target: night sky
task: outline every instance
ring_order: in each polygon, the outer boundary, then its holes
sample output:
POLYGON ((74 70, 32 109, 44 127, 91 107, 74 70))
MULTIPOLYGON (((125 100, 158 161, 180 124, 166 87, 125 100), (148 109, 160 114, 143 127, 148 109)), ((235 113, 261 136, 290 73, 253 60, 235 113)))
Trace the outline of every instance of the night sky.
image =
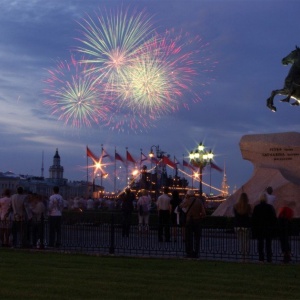
MULTIPOLYGON (((266 101, 272 90, 282 87, 290 66, 282 66, 281 59, 300 44, 299 35, 300 21, 299 17, 300 1, 282 0, 259 1, 215 0, 204 1, 198 0, 148 0, 144 1, 88 0, 33 0, 27 1, 1 0, 0 5, 0 99, 1 111, 0 172, 12 171, 17 174, 41 175, 42 153, 44 153, 44 165, 46 178, 57 147, 65 170, 64 177, 73 180, 86 180, 86 145, 98 156, 101 152, 101 144, 112 157, 116 148, 117 153, 125 158, 126 148, 137 161, 140 157, 141 150, 147 156, 152 145, 157 145, 168 154, 182 163, 183 156, 188 161, 188 152, 202 142, 215 153, 214 163, 223 169, 226 165, 227 179, 231 189, 239 187, 251 177, 253 168, 251 163, 242 159, 239 146, 242 135, 251 134, 298 131, 300 108, 279 102, 280 97, 275 99, 276 113, 271 112, 266 106, 266 101), (58 61, 70 61, 70 54, 83 44, 79 40, 83 39, 79 23, 88 16, 94 17, 100 13, 124 10, 129 7, 139 12, 144 11, 151 19, 151 25, 156 33, 171 31, 177 36, 187 33, 190 38, 201 38, 201 43, 189 46, 186 51, 195 51, 193 61, 205 63, 205 67, 191 64, 191 68, 198 71, 188 89, 176 98, 179 104, 178 109, 169 111, 156 119, 146 118, 147 126, 138 126, 133 131, 128 124, 128 116, 122 116, 122 111, 117 115, 119 126, 96 125, 75 127, 62 121, 43 104, 47 97, 44 91, 49 87, 45 81, 49 76, 49 70, 55 68, 58 61), (127 124, 122 125, 123 117, 127 124), (196 93, 198 101, 193 100, 196 93)), ((223 173, 212 169, 211 178, 213 186, 221 187, 223 173)), ((111 190, 113 179, 111 174, 103 181, 106 188, 111 190)), ((209 182, 208 168, 203 179, 209 182)), ((174 171, 168 167, 168 173, 172 175, 174 171)), ((118 187, 123 187, 121 178, 118 187)), ((161 111, 157 110, 154 114, 159 115, 161 111)), ((183 80, 178 73, 178 81, 183 80)), ((109 173, 112 166, 106 168, 109 173)))

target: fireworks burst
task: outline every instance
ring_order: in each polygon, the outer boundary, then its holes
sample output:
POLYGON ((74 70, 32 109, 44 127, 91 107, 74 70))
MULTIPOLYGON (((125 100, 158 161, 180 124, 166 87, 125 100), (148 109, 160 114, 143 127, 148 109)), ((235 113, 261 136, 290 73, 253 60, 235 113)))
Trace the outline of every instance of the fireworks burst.
POLYGON ((44 91, 48 98, 43 103, 51 109, 51 114, 57 116, 59 120, 64 120, 65 124, 70 124, 75 127, 80 127, 85 126, 90 127, 94 123, 98 124, 106 120, 109 110, 110 112, 109 105, 98 97, 101 95, 99 85, 95 83, 95 80, 93 76, 87 75, 85 73, 86 66, 75 60, 73 55, 70 63, 63 61, 59 61, 55 69, 48 70, 49 77, 45 81, 48 86, 44 91))
POLYGON ((86 73, 95 74, 96 80, 102 83, 106 83, 107 89, 111 86, 119 83, 126 79, 126 75, 124 68, 130 63, 147 39, 151 37, 153 31, 152 27, 151 20, 143 11, 139 13, 134 10, 131 15, 128 9, 125 12, 119 11, 104 14, 96 15, 96 21, 89 15, 79 23, 83 39, 78 39, 83 45, 78 47, 78 51, 90 57, 81 61, 90 66, 86 73))
MULTIPOLYGON (((181 104, 184 107, 188 107, 188 103, 184 102, 185 96, 189 95, 193 102, 198 102, 201 98, 197 88, 196 77, 204 86, 204 82, 200 76, 207 72, 210 61, 199 60, 205 47, 202 43, 199 37, 192 38, 187 34, 179 34, 175 35, 174 30, 166 32, 164 35, 157 35, 148 42, 144 44, 136 54, 130 65, 126 66, 126 81, 124 80, 113 88, 116 92, 122 105, 128 107, 133 111, 143 112, 144 115, 149 115, 154 119, 162 115, 168 114, 178 110, 181 104)), ((213 68, 213 65, 209 67, 213 68)))
POLYGON ((93 17, 88 15, 79 22, 81 37, 77 39, 81 45, 75 49, 85 57, 78 62, 72 59, 70 65, 65 62, 60 62, 56 69, 48 71, 50 76, 47 80, 49 88, 45 91, 49 98, 44 102, 60 120, 77 127, 90 126, 94 123, 119 131, 131 131, 138 132, 154 126, 156 120, 164 115, 170 114, 182 108, 189 109, 190 103, 200 101, 203 94, 203 90, 210 82, 210 78, 206 75, 214 69, 215 63, 208 57, 206 49, 208 45, 203 43, 200 38, 172 30, 167 31, 163 34, 156 33, 152 25, 152 19, 144 12, 131 11, 127 10, 114 11, 97 14, 93 17))

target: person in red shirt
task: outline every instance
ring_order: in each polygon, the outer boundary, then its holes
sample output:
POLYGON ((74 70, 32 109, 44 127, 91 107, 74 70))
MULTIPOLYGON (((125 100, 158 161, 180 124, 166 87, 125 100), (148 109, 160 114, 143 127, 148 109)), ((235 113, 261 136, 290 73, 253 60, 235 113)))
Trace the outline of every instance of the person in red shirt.
POLYGON ((291 202, 286 205, 280 208, 278 212, 279 237, 280 239, 281 248, 283 255, 283 262, 288 264, 291 260, 291 248, 290 244, 289 237, 291 233, 291 220, 293 219, 294 213, 293 209, 295 205, 295 202, 291 202))

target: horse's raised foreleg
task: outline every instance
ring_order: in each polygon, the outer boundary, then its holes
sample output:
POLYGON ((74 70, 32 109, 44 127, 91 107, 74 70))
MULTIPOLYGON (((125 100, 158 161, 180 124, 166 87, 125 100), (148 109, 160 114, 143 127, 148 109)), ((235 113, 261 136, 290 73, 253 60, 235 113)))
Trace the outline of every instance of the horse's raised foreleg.
POLYGON ((271 95, 267 100, 267 106, 270 110, 271 108, 271 111, 276 112, 276 107, 274 105, 273 100, 274 102, 274 97, 278 94, 279 94, 281 90, 275 90, 273 91, 272 91, 271 95))
POLYGON ((275 95, 287 95, 287 97, 281 101, 285 102, 289 102, 290 99, 292 95, 291 91, 285 88, 281 89, 280 89, 272 91, 271 95, 267 100, 267 107, 271 109, 274 113, 276 110, 276 108, 273 103, 275 95))
POLYGON ((273 100, 270 96, 267 100, 267 106, 271 111, 276 112, 276 108, 273 104, 273 100))

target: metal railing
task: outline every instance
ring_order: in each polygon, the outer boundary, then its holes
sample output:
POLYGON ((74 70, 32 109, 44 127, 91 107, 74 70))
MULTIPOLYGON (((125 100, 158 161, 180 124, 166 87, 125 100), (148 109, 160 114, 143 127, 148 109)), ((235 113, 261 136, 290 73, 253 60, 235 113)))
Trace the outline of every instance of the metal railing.
MULTIPOLYGON (((133 213, 131 223, 129 236, 124 236, 122 228, 123 221, 121 212, 110 212, 103 214, 93 215, 93 217, 78 213, 62 217, 61 234, 61 243, 59 247, 55 248, 58 251, 65 251, 77 253, 86 253, 103 255, 110 254, 121 256, 175 257, 176 258, 185 257, 185 231, 184 227, 174 227, 170 226, 170 232, 171 238, 169 242, 166 241, 160 242, 158 238, 158 227, 157 218, 150 218, 149 227, 149 231, 142 231, 138 224, 137 215, 133 213)), ((249 239, 246 253, 242 253, 242 247, 232 226, 216 226, 204 220, 202 225, 202 229, 199 258, 209 260, 224 260, 237 261, 241 260, 258 261, 257 241, 252 238, 249 239)), ((47 219, 34 226, 42 226, 42 238, 33 246, 32 223, 22 222, 22 230, 21 236, 28 242, 25 246, 35 248, 40 247, 48 249, 49 239, 49 223, 47 219)), ((292 262, 296 263, 300 262, 299 232, 295 231, 289 237, 291 248, 291 254, 292 262)), ((282 261, 283 255, 281 251, 280 242, 278 238, 274 238, 272 242, 273 262, 277 262, 282 261)), ((11 231, 13 223, 1 223, 0 233, 5 228, 11 231)), ((15 248, 21 247, 22 238, 19 237, 15 248)))

